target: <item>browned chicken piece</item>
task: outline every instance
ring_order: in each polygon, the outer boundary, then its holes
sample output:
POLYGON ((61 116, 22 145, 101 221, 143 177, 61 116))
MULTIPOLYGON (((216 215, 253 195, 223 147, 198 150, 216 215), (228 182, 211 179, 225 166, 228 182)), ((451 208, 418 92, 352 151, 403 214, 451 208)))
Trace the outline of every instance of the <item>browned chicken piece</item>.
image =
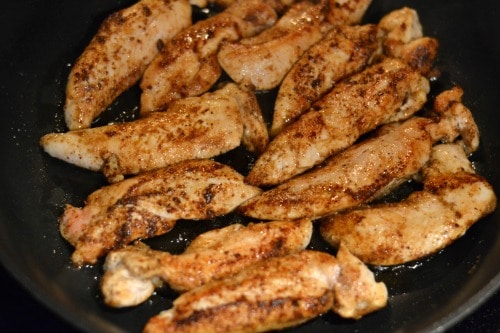
POLYGON ((437 39, 428 37, 423 37, 405 44, 397 46, 393 44, 391 50, 386 49, 385 53, 393 57, 401 59, 406 63, 424 75, 428 76, 432 71, 435 60, 437 56, 439 45, 437 39))
POLYGON ((158 53, 164 43, 180 31, 191 24, 191 6, 187 0, 141 0, 132 6, 114 13, 103 22, 96 35, 75 63, 69 76, 66 91, 66 99, 64 109, 67 127, 72 130, 90 127, 93 120, 108 107, 111 102, 123 92, 138 82, 144 71, 149 64, 158 53))
POLYGON ((442 144, 434 147, 429 164, 424 170, 424 187, 422 191, 415 192, 402 202, 376 205, 324 218, 321 224, 321 234, 329 242, 335 245, 340 243, 348 248, 364 262, 375 265, 395 265, 421 259, 442 249, 464 234, 478 220, 494 211, 496 204, 496 197, 492 187, 485 179, 476 174, 462 147, 457 144, 442 144))
POLYGON ((238 104, 240 112, 241 120, 243 124, 243 132, 241 142, 246 148, 248 150, 258 155, 264 151, 269 141, 269 137, 267 125, 264 119, 263 114, 256 96, 254 92, 247 87, 240 86, 230 83, 225 86, 229 96, 231 96, 238 104))
POLYGON ((234 81, 239 83, 250 84, 258 90, 269 90, 279 85, 293 65, 309 47, 321 39, 324 35, 334 25, 358 23, 371 1, 367 0, 349 1, 322 0, 318 3, 303 1, 293 4, 290 8, 279 20, 276 24, 256 36, 242 39, 237 42, 223 44, 218 54, 218 60, 224 70, 234 81))
POLYGON ((299 116, 310 108, 312 104, 333 87, 335 83, 346 77, 362 70, 367 66, 378 49, 377 29, 376 25, 365 25, 361 26, 343 26, 330 30, 324 38, 309 48, 293 66, 281 83, 276 99, 271 130, 271 136, 275 136, 288 124, 296 120, 299 116))
POLYGON ((380 128, 374 136, 364 140, 327 160, 324 164, 304 174, 293 178, 243 203, 238 209, 240 213, 255 218, 267 220, 278 219, 317 218, 365 203, 384 195, 402 183, 416 175, 429 159, 432 145, 437 142, 453 142, 457 137, 461 136, 468 153, 476 150, 479 143, 479 132, 470 110, 461 103, 462 90, 456 87, 437 96, 435 101, 436 121, 427 118, 413 117, 403 123, 391 123, 380 128))
POLYGON ((429 88, 428 80, 402 62, 396 59, 386 59, 381 62, 371 66, 363 71, 348 78, 339 83, 296 121, 288 126, 270 142, 263 154, 259 157, 246 179, 248 183, 258 186, 267 186, 279 184, 309 169, 353 144, 361 135, 374 129, 379 125, 408 118, 422 107, 426 101, 429 88))
POLYGON ((405 44, 419 38, 423 37, 423 29, 416 11, 407 7, 403 7, 403 8, 395 10, 382 17, 378 24, 378 27, 384 40, 397 41, 405 44))
POLYGON ((200 8, 204 8, 208 6, 209 5, 216 5, 225 8, 233 4, 237 0, 189 0, 190 4, 196 6, 200 8))
MULTIPOLYGON (((237 0, 190 0, 191 4, 198 7, 203 8, 207 7, 209 5, 213 5, 217 6, 221 8, 226 8, 237 2, 237 0)), ((280 12, 297 0, 265 0, 269 3, 280 12)))
POLYGON ((476 151, 479 145, 480 137, 479 130, 471 112, 467 107, 462 104, 463 88, 456 86, 451 89, 443 92, 436 96, 434 103, 434 110, 439 119, 439 123, 432 123, 425 128, 433 138, 439 138, 444 143, 450 143, 454 142, 458 133, 463 143, 462 145, 467 155, 476 151))
POLYGON ((376 282, 373 274, 364 263, 352 254, 346 247, 341 244, 337 252, 336 257, 340 267, 340 273, 337 279, 334 289, 334 303, 332 310, 343 318, 359 319, 363 316, 376 311, 386 306, 387 302, 388 294, 387 288, 383 282, 376 282))
POLYGON ((372 0, 328 0, 329 2, 330 9, 327 13, 327 20, 335 26, 359 24, 363 18, 367 9, 371 5, 372 0))
POLYGON ((242 89, 231 83, 214 92, 204 94, 200 97, 192 97, 174 102, 166 112, 156 112, 133 121, 63 133, 51 133, 42 137, 40 143, 46 152, 52 156, 86 169, 103 172, 110 182, 120 181, 126 175, 157 169, 187 159, 210 158, 228 151, 240 145, 242 138, 249 148, 261 151, 267 144, 268 138, 264 120, 254 94, 250 91, 242 89))
POLYGON ((243 39, 236 43, 226 43, 222 45, 218 54, 218 61, 226 73, 237 83, 253 85, 257 90, 267 90, 276 87, 281 81, 290 68, 303 52, 322 37, 322 30, 326 28, 325 13, 326 0, 317 4, 307 1, 302 1, 293 5, 277 23, 256 36, 243 39))
POLYGON ((382 55, 400 59, 424 75, 428 75, 431 70, 437 55, 438 43, 436 39, 423 36, 422 30, 417 13, 413 10, 406 8, 394 11, 384 17, 378 26, 372 25, 350 27, 344 26, 335 28, 328 32, 326 36, 306 51, 287 74, 281 84, 276 100, 271 129, 271 136, 275 136, 288 124, 294 121, 302 114, 308 110, 314 102, 333 87, 335 83, 344 78, 363 69, 382 55))
POLYGON ((165 44, 161 52, 155 58, 145 71, 140 85, 142 90, 140 113, 144 114, 149 112, 166 110, 172 101, 186 97, 199 95, 209 90, 221 75, 222 71, 217 59, 217 52, 221 43, 226 40, 233 41, 245 37, 254 35, 275 23, 277 19, 277 14, 274 8, 264 0, 249 0, 236 2, 220 13, 204 20, 199 21, 185 29, 165 44))
POLYGON ((233 210, 243 202, 260 193, 259 188, 244 184, 243 176, 228 166, 209 160, 192 160, 179 163, 163 169, 145 173, 99 189, 88 197, 83 208, 67 205, 61 219, 60 230, 63 237, 76 248, 71 259, 75 265, 94 264, 98 258, 110 251, 124 246, 135 240, 147 238, 163 234, 172 229, 178 219, 207 219, 227 214, 233 210))
POLYGON ((371 200, 382 195, 408 179, 419 171, 428 160, 433 140, 425 129, 430 120, 423 118, 413 118, 402 124, 387 124, 375 136, 349 148, 327 160, 324 164, 305 173, 289 180, 257 196, 242 204, 237 210, 244 215, 265 220, 271 220, 276 218, 293 219, 303 217, 307 217, 315 219, 371 200))
POLYGON ((390 57, 400 58, 412 67, 420 71, 423 75, 427 75, 431 70, 435 59, 437 55, 438 45, 437 39, 423 36, 422 26, 421 26, 418 15, 416 11, 407 7, 402 8, 391 12, 382 18, 378 25, 379 31, 379 36, 382 41, 384 54, 390 57))
POLYGON ((268 258, 285 255, 303 250, 309 243, 312 233, 312 224, 310 220, 303 219, 295 221, 277 221, 262 223, 252 223, 247 226, 236 224, 204 233, 195 238, 182 254, 176 255, 161 251, 156 251, 141 242, 109 253, 105 261, 101 289, 106 304, 115 307, 123 307, 136 305, 148 299, 154 291, 156 287, 164 282, 178 292, 184 292, 212 281, 233 275, 255 263, 268 258))
POLYGON ((376 282, 372 273, 356 258, 341 246, 337 258, 324 252, 305 250, 298 253, 269 259, 252 266, 234 276, 221 280, 211 282, 187 292, 178 297, 174 302, 173 308, 162 312, 149 320, 144 329, 144 333, 169 332, 261 332, 285 328, 302 323, 328 311, 332 310, 347 318, 359 318, 367 313, 375 311, 385 306, 387 302, 387 290, 384 284, 376 282))

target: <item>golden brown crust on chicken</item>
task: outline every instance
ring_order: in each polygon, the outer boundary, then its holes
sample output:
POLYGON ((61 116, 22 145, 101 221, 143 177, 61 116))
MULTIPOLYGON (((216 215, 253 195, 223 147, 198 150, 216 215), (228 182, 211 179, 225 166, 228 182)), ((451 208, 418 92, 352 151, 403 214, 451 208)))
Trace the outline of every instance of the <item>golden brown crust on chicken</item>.
POLYGON ((462 89, 455 87, 438 95, 434 103, 435 117, 430 118, 413 117, 401 124, 393 123, 381 127, 375 135, 352 146, 332 157, 316 168, 289 180, 243 203, 238 209, 242 214, 259 219, 290 219, 307 217, 313 219, 364 203, 387 193, 400 184, 417 174, 428 160, 431 152, 431 146, 437 142, 454 142, 459 136, 467 153, 475 151, 479 143, 479 132, 471 113, 461 102, 462 89))
POLYGON ((324 218, 320 228, 322 236, 329 242, 335 245, 341 243, 364 262, 376 265, 395 265, 423 258, 442 249, 464 234, 477 220, 492 212, 496 206, 496 196, 490 184, 483 178, 475 173, 461 146, 457 144, 444 144, 434 147, 429 165, 424 169, 424 189, 413 193, 406 199, 397 203, 382 204, 358 209, 324 218))
POLYGON ((327 33, 325 37, 308 49, 294 65, 285 77, 279 88, 275 104, 271 129, 271 136, 275 136, 288 124, 296 120, 299 116, 310 108, 312 104, 333 87, 335 83, 348 76, 360 71, 365 68, 378 48, 377 29, 376 25, 366 25, 362 26, 345 26, 334 28, 327 33))
POLYGON ((343 150, 355 142, 362 135, 382 124, 407 118, 420 109, 426 101, 429 88, 428 80, 402 62, 396 59, 386 59, 379 63, 371 66, 363 71, 348 78, 335 86, 333 90, 318 101, 312 108, 284 130, 270 142, 263 154, 259 157, 246 179, 248 183, 259 186, 275 185, 303 172, 320 163, 330 156, 343 150))
POLYGON ((245 38, 235 43, 224 43, 217 55, 219 63, 232 80, 240 84, 248 84, 254 86, 258 90, 267 90, 276 87, 303 52, 322 37, 322 30, 325 24, 324 13, 326 5, 325 1, 315 4, 308 1, 302 1, 293 5, 277 23, 270 28, 253 37, 245 38))
POLYGON ((480 136, 478 127, 470 110, 462 104, 462 100, 463 90, 456 86, 439 94, 434 101, 434 110, 439 120, 437 123, 429 125, 427 129, 433 138, 448 143, 454 142, 457 137, 460 136, 464 151, 469 154, 477 150, 479 146, 480 136))
POLYGON ((421 118, 408 119, 404 124, 389 124, 384 126, 376 136, 361 142, 334 156, 318 167, 304 174, 293 178, 243 203, 237 210, 244 215, 261 219, 292 219, 304 217, 317 218, 349 208, 371 200, 386 193, 403 182, 409 179, 421 169, 428 160, 433 141, 425 128, 432 120, 421 118))
POLYGON ((63 133, 47 134, 41 138, 40 143, 46 152, 52 156, 93 171, 102 171, 111 182, 122 180, 123 176, 156 169, 188 159, 210 158, 228 151, 240 145, 242 138, 256 150, 263 149, 267 143, 267 132, 263 133, 262 128, 265 124, 262 118, 261 111, 251 91, 242 90, 233 84, 228 84, 219 90, 196 97, 175 101, 166 112, 155 112, 134 121, 63 133), (245 126, 241 119, 245 118, 245 126))
POLYGON ((405 44, 419 38, 423 37, 423 29, 416 11, 408 7, 403 7, 403 8, 395 10, 385 15, 378 23, 379 33, 384 40, 394 41, 398 41, 405 44))
POLYGON ((179 163, 172 166, 143 174, 99 189, 87 197, 85 208, 78 208, 68 205, 61 219, 60 233, 76 248, 71 260, 77 265, 92 264, 109 251, 124 246, 137 239, 156 236, 168 232, 178 219, 207 219, 229 213, 243 202, 260 193, 260 189, 244 184, 242 176, 228 166, 208 160, 192 160, 179 163))
POLYGON ((269 90, 279 85, 292 66, 306 50, 322 38, 327 31, 331 29, 334 25, 351 24, 359 22, 371 1, 367 0, 348 1, 322 0, 317 3, 308 1, 301 1, 294 3, 275 25, 254 37, 246 38, 234 43, 225 43, 218 54, 218 60, 224 70, 235 82, 253 85, 258 90, 269 90))
POLYGON ((66 91, 65 114, 66 124, 70 130, 89 128, 93 120, 119 95, 138 81, 146 68, 158 53, 160 46, 184 28, 191 24, 191 8, 189 2, 185 0, 142 0, 130 7, 119 11, 113 14, 104 21, 96 35, 75 63, 69 77, 66 91))
POLYGON ((384 53, 392 57, 401 59, 411 67, 417 70, 424 75, 428 76, 433 68, 434 62, 437 56, 438 48, 439 45, 437 39, 428 37, 422 37, 405 44, 401 44, 396 42, 390 43, 388 40, 384 45, 384 53))
POLYGON ((136 305, 146 300, 153 292, 156 285, 165 282, 176 291, 183 292, 200 286, 214 280, 218 280, 235 274, 247 267, 265 259, 294 253, 304 249, 309 243, 312 233, 312 222, 304 219, 296 221, 277 221, 262 223, 252 223, 246 226, 239 224, 234 224, 224 228, 212 230, 202 234, 195 238, 182 254, 176 255, 161 251, 155 251, 141 242, 109 253, 104 264, 104 274, 101 283, 101 290, 104 296, 105 303, 114 307, 120 307, 136 305))
POLYGON ((405 7, 393 11, 383 17, 378 24, 379 36, 382 42, 382 46, 384 55, 401 59, 410 66, 425 75, 430 73, 437 55, 439 43, 437 39, 423 36, 422 27, 417 12, 410 8, 405 7))
POLYGON ((367 268, 354 262, 355 258, 346 256, 339 260, 326 253, 306 250, 295 254, 269 259, 250 267, 234 276, 222 280, 211 282, 183 294, 174 301, 174 307, 150 319, 144 330, 145 333, 160 332, 258 332, 289 327, 309 320, 331 309, 351 318, 358 318, 362 315, 385 306, 387 299, 387 291, 383 283, 376 283, 371 273, 362 270, 367 268), (337 295, 344 298, 340 305, 335 303, 337 295), (364 290, 364 295, 357 294, 364 290))
POLYGON ((374 274, 356 257, 341 243, 337 252, 336 257, 341 267, 341 269, 334 292, 335 301, 332 310, 344 318, 348 318, 359 319, 365 315, 385 307, 388 301, 388 290, 383 282, 375 282, 374 274))
POLYGON ((360 23, 366 11, 373 0, 328 0, 331 9, 327 12, 327 21, 336 26, 345 25, 351 25, 360 23))
POLYGON ((226 88, 231 97, 238 103, 242 122, 243 124, 243 132, 241 142, 245 147, 248 150, 254 153, 259 154, 263 152, 269 141, 269 136, 266 123, 256 96, 252 89, 234 84, 226 84, 226 88))
POLYGON ((189 0, 190 4, 196 6, 200 8, 204 8, 208 6, 209 5, 213 5, 218 6, 222 8, 226 8, 238 0, 189 0))
POLYGON ((209 90, 218 79, 222 71, 217 59, 217 54, 220 44, 224 41, 233 41, 245 36, 252 36, 274 23, 277 18, 276 10, 263 0, 252 0, 248 1, 236 2, 220 13, 205 20, 199 21, 179 33, 166 44, 159 55, 152 62, 145 71, 140 85, 142 90, 141 101, 141 113, 166 110, 172 101, 186 97, 199 95, 209 90))

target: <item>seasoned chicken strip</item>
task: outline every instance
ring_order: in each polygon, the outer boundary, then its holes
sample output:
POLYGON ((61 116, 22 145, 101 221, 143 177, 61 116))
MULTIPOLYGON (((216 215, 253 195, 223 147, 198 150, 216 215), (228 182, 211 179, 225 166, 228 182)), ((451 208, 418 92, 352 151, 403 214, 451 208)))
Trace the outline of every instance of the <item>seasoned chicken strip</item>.
POLYGON ((398 203, 383 204, 359 209, 325 218, 321 224, 321 234, 329 242, 333 244, 341 243, 366 263, 377 265, 395 265, 423 258, 442 249, 464 234, 475 222, 494 211, 496 204, 496 196, 490 184, 484 179, 475 173, 462 147, 457 144, 442 144, 434 147, 430 163, 424 170, 424 189, 413 193, 406 199, 398 203))
POLYGON ((173 103, 167 112, 157 112, 130 122, 119 123, 77 131, 47 134, 41 138, 40 143, 46 152, 52 156, 93 171, 102 171, 111 182, 122 180, 122 176, 160 168, 186 159, 209 158, 224 153, 240 145, 243 136, 250 149, 262 150, 268 139, 267 132, 262 132, 265 124, 259 107, 252 92, 238 88, 235 84, 228 84, 219 90, 196 97, 187 98, 173 103), (243 117, 247 125, 242 124, 243 117))
POLYGON ((480 138, 479 130, 471 112, 467 107, 462 104, 462 98, 463 92, 462 88, 456 86, 437 95, 434 102, 434 110, 440 120, 438 123, 432 123, 425 128, 433 138, 439 138, 444 143, 450 143, 454 142, 458 133, 463 142, 462 146, 467 155, 477 150, 480 138))
POLYGON ((359 24, 363 18, 367 9, 371 5, 372 0, 328 0, 330 9, 327 13, 327 20, 336 26, 345 25, 350 25, 359 24))
POLYGON ((386 306, 387 302, 388 294, 387 288, 383 282, 376 282, 373 274, 367 267, 344 246, 340 244, 336 257, 341 269, 334 290, 334 296, 335 300, 332 310, 344 318, 360 319, 363 316, 378 310, 386 306))
POLYGON ((320 41, 307 50, 298 62, 294 65, 281 84, 276 100, 271 129, 271 136, 275 136, 289 123, 293 122, 326 92, 330 90, 339 80, 363 69, 366 65, 380 57, 382 50, 385 57, 398 58, 424 75, 429 75, 437 55, 438 43, 436 39, 423 36, 422 28, 416 11, 406 8, 394 11, 384 17, 377 26, 373 25, 359 26, 343 26, 332 30, 320 41))
POLYGON ((96 35, 75 63, 69 76, 66 91, 66 99, 64 109, 67 127, 72 130, 90 127, 93 120, 108 107, 113 100, 138 81, 149 64, 158 53, 164 43, 180 31, 191 24, 191 6, 187 0, 141 0, 130 7, 114 13, 103 22, 96 35))
POLYGON ((303 217, 307 217, 315 219, 359 204, 375 198, 405 181, 418 172, 428 160, 433 140, 425 129, 430 120, 422 118, 413 118, 400 125, 392 124, 385 125, 376 136, 351 147, 329 159, 321 166, 287 181, 242 204, 237 210, 244 215, 260 219, 271 220, 276 218, 293 219, 303 217))
POLYGON ((422 107, 426 101, 430 83, 417 72, 397 59, 386 59, 379 63, 371 66, 363 71, 348 78, 337 85, 296 121, 288 126, 270 142, 263 154, 259 157, 246 179, 249 184, 267 186, 281 183, 292 177, 301 173, 322 162, 328 157, 341 151, 353 144, 361 135, 370 131, 382 124, 407 118, 422 107))
POLYGON ((358 22, 371 1, 366 0, 348 1, 323 0, 316 4, 308 1, 301 1, 294 4, 275 25, 254 37, 245 38, 237 42, 223 44, 218 54, 218 60, 224 70, 235 82, 253 85, 258 90, 268 90, 277 87, 294 64, 308 48, 321 39, 333 24, 350 24, 358 22))
POLYGON ((416 11, 408 7, 403 7, 403 8, 395 10, 385 15, 378 23, 379 32, 385 41, 398 41, 405 44, 419 38, 423 37, 423 29, 416 11))
POLYGON ((395 44, 391 45, 391 50, 385 50, 385 54, 401 59, 413 68, 419 71, 422 75, 429 76, 432 71, 435 60, 437 56, 439 45, 437 39, 428 37, 422 37, 406 44, 399 45, 395 44))
MULTIPOLYGON (((237 2, 237 0, 190 0, 190 3, 201 8, 207 7, 207 5, 213 5, 217 6, 221 8, 226 8, 237 2)), ((276 8, 278 12, 281 12, 297 0, 266 0, 266 2, 270 4, 275 8, 276 8)))
POLYGON ((260 193, 260 189, 243 183, 243 176, 228 166, 209 160, 192 160, 179 163, 166 168, 142 174, 102 188, 94 192, 87 198, 85 207, 79 209, 68 204, 61 219, 60 230, 64 238, 76 248, 71 258, 75 265, 91 264, 111 250, 122 247, 135 240, 159 235, 168 232, 178 219, 207 219, 226 214, 230 212, 243 202, 260 193))
POLYGON ((295 3, 276 24, 254 37, 246 38, 236 43, 226 43, 222 45, 217 57, 220 64, 226 73, 236 82, 244 84, 250 84, 258 90, 267 90, 276 87, 303 52, 322 37, 322 31, 327 23, 324 14, 327 2, 323 1, 317 4, 307 1, 295 3))
POLYGON ((298 176, 243 203, 238 209, 240 213, 255 218, 267 220, 280 219, 317 218, 365 203, 386 194, 398 185, 416 175, 429 159, 432 145, 437 142, 453 142, 460 135, 469 153, 476 150, 479 143, 479 132, 471 113, 461 102, 462 89, 456 87, 439 95, 435 99, 435 110, 439 121, 418 117, 413 117, 401 124, 393 123, 383 126, 376 135, 357 144, 334 156, 317 168, 298 176))
POLYGON ((106 304, 115 307, 122 307, 136 305, 146 300, 153 292, 156 286, 165 282, 176 291, 183 292, 205 284, 210 281, 230 276, 257 262, 271 257, 282 256, 302 250, 308 245, 312 234, 312 224, 310 220, 303 219, 296 221, 276 221, 264 223, 252 223, 247 226, 239 224, 234 224, 227 227, 210 231, 200 235, 194 239, 181 255, 173 255, 166 252, 153 250, 143 243, 138 243, 109 253, 104 264, 104 273, 101 284, 101 289, 106 304))
POLYGON ((430 71, 437 55, 438 43, 437 39, 423 36, 422 27, 418 15, 416 11, 407 7, 393 11, 383 17, 378 24, 379 33, 379 37, 382 41, 383 53, 388 56, 401 59, 413 68, 420 71, 423 75, 427 75, 430 71))
POLYGON ((183 294, 175 300, 173 308, 162 312, 148 321, 144 333, 163 332, 261 332, 285 328, 302 323, 330 310, 334 311, 345 317, 356 318, 384 307, 387 301, 387 291, 384 284, 376 282, 372 273, 345 249, 340 249, 337 258, 327 253, 307 250, 281 257, 272 258, 252 266, 232 277, 206 284, 183 294))
POLYGON ((189 0, 190 4, 196 6, 200 8, 204 8, 208 6, 209 5, 216 5, 225 8, 237 1, 235 0, 189 0))
POLYGON ((324 38, 308 49, 294 65, 285 77, 279 88, 275 104, 271 129, 271 136, 275 136, 288 124, 296 120, 299 116, 310 108, 312 104, 333 87, 336 82, 365 68, 378 49, 377 29, 376 25, 365 25, 363 26, 343 26, 330 30, 324 38))
POLYGON ((275 9, 264 0, 237 1, 222 12, 204 20, 199 21, 182 31, 169 41, 145 71, 140 85, 142 90, 140 114, 165 110, 172 101, 186 97, 199 95, 209 90, 218 79, 222 71, 216 57, 217 52, 221 43, 226 40, 236 40, 242 37, 255 35, 265 28, 275 23, 277 16, 275 9))
POLYGON ((269 137, 267 125, 264 119, 263 114, 256 96, 252 90, 247 87, 241 86, 232 83, 228 83, 225 88, 229 96, 230 96, 238 103, 242 122, 243 124, 243 132, 241 142, 246 148, 248 150, 254 153, 259 154, 263 152, 269 141, 269 137))

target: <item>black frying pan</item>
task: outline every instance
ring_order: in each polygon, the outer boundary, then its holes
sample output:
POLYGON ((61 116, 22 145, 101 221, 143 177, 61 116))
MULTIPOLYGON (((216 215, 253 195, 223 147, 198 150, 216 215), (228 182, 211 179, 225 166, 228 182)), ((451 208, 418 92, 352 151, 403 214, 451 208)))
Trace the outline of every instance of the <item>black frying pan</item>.
MULTIPOLYGON (((90 332, 139 332, 149 317, 170 306, 174 294, 162 289, 148 302, 135 308, 118 310, 105 307, 98 292, 99 277, 102 273, 99 265, 78 270, 72 267, 69 258, 72 248, 58 235, 57 220, 67 202, 80 206, 86 196, 104 183, 102 176, 67 165, 44 154, 38 146, 38 139, 45 133, 64 130, 62 111, 65 85, 70 66, 86 45, 104 18, 113 11, 131 4, 132 0, 90 0, 86 1, 62 0, 19 0, 4 3, 0 15, 3 36, 0 54, 2 120, 0 133, 2 158, 0 216, 0 261, 20 283, 49 308, 79 329, 90 332)), ((435 331, 452 326, 489 297, 500 285, 500 213, 497 211, 472 227, 465 236, 441 252, 420 262, 384 270, 376 270, 377 278, 386 282, 390 293, 389 306, 358 321, 343 320, 331 313, 291 330, 295 332, 348 332, 435 331)), ((464 103, 471 108, 481 131, 481 148, 472 157, 478 172, 490 181, 499 194, 500 187, 499 141, 497 137, 500 123, 497 113, 500 102, 500 91, 498 60, 500 56, 500 31, 497 20, 500 13, 500 3, 490 0, 481 3, 463 0, 425 0, 413 1, 375 0, 366 16, 366 22, 376 22, 384 14, 405 4, 418 10, 426 34, 440 40, 440 56, 437 64, 442 76, 432 84, 433 94, 458 83, 465 90, 464 103)), ((182 251, 186 240, 213 226, 221 226, 228 222, 225 218, 205 223, 180 222, 171 233, 152 241, 154 245, 170 251, 182 251)), ((102 121, 131 119, 140 93, 135 87, 122 96, 112 105, 102 121)), ((244 151, 237 149, 221 159, 244 167, 250 157, 244 151)), ((320 249, 325 245, 316 236, 311 246, 320 249)))

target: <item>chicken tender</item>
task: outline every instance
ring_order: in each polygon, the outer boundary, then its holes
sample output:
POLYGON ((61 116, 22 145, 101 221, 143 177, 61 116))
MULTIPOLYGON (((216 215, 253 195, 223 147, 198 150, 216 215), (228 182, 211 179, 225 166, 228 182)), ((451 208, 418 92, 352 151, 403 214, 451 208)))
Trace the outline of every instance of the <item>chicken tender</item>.
POLYGON ((312 106, 312 104, 332 88, 340 80, 364 69, 368 64, 378 49, 377 29, 376 25, 365 25, 361 26, 344 26, 333 29, 327 33, 325 37, 308 49, 294 65, 285 77, 279 88, 275 104, 271 129, 271 136, 275 136, 287 125, 295 120, 312 106))
POLYGON ((253 90, 247 87, 238 86, 235 84, 227 84, 226 87, 229 97, 230 96, 238 103, 240 112, 241 120, 243 124, 243 132, 241 142, 247 150, 258 155, 264 151, 269 141, 269 137, 267 125, 264 119, 263 114, 256 96, 253 90))
POLYGON ((379 33, 379 37, 382 41, 383 53, 387 56, 401 59, 413 68, 419 71, 424 75, 429 75, 437 55, 439 43, 437 39, 423 36, 422 27, 417 12, 411 8, 403 7, 403 8, 393 11, 383 17, 378 24, 379 33))
POLYGON ((434 103, 434 110, 440 122, 432 123, 426 128, 433 138, 439 138, 444 143, 453 143, 459 134, 461 136, 462 147, 467 155, 477 150, 480 140, 480 134, 479 129, 470 110, 466 106, 462 104, 462 97, 464 92, 462 88, 456 86, 451 89, 445 91, 436 96, 434 103))
POLYGON ((308 245, 312 234, 312 224, 310 220, 304 219, 296 221, 277 221, 262 223, 252 223, 247 226, 239 224, 234 224, 227 227, 206 232, 200 235, 193 240, 182 254, 174 255, 166 252, 153 250, 141 242, 109 253, 104 264, 104 273, 101 284, 101 288, 105 303, 114 307, 122 307, 136 305, 146 300, 153 292, 156 286, 165 282, 176 291, 184 292, 209 282, 233 275, 253 264, 271 257, 282 256, 302 250, 308 245))
POLYGON ((245 38, 237 42, 223 44, 218 54, 218 60, 224 70, 234 81, 239 83, 250 84, 258 90, 268 90, 277 87, 294 64, 306 50, 322 38, 333 25, 352 24, 360 20, 371 1, 363 0, 345 2, 345 1, 324 0, 317 3, 302 1, 293 4, 274 26, 251 38, 245 38))
POLYGON ((178 219, 208 219, 229 213, 243 202, 262 192, 259 188, 244 184, 243 176, 228 166, 209 160, 190 160, 173 165, 169 167, 145 173, 99 189, 89 196, 83 208, 67 205, 61 218, 60 231, 62 236, 76 248, 72 255, 72 260, 75 265, 94 264, 98 258, 110 251, 124 246, 135 240, 153 237, 170 231, 178 219))
POLYGON ((419 38, 423 37, 423 29, 416 11, 408 7, 403 7, 403 8, 395 10, 382 17, 378 24, 378 27, 385 40, 398 41, 405 44, 419 38))
POLYGON ((496 196, 490 184, 483 178, 476 174, 462 147, 458 144, 442 144, 434 147, 429 165, 424 169, 424 189, 413 193, 406 199, 397 203, 382 204, 358 209, 324 218, 321 224, 321 235, 333 245, 343 244, 365 263, 376 265, 395 265, 421 259, 442 249, 466 233, 469 228, 480 219, 494 211, 496 207, 496 196))
POLYGON ((258 186, 272 186, 283 182, 309 169, 353 144, 361 135, 370 131, 383 124, 408 118, 421 108, 426 101, 429 90, 429 83, 427 79, 399 60, 388 58, 346 79, 334 87, 334 89, 314 104, 312 108, 301 116, 298 120, 287 127, 271 141, 264 152, 258 159, 246 178, 247 183, 258 186))
POLYGON ((266 90, 274 88, 279 84, 290 68, 303 52, 322 37, 322 29, 325 23, 324 14, 325 1, 316 5, 307 1, 295 3, 276 24, 254 37, 246 38, 237 43, 226 43, 222 45, 217 57, 220 64, 226 73, 237 83, 253 85, 257 90, 266 90))
POLYGON ((242 204, 238 209, 240 213, 250 217, 269 220, 278 218, 292 219, 306 217, 315 219, 371 200, 387 192, 408 179, 419 171, 428 160, 432 145, 432 139, 425 129, 430 120, 422 118, 411 119, 400 125, 392 124, 385 125, 378 135, 349 148, 329 159, 321 166, 287 181, 242 204))
POLYGON ((192 97, 177 101, 165 112, 157 112, 133 121, 63 133, 52 133, 41 137, 40 144, 49 155, 86 169, 103 172, 110 182, 120 181, 125 176, 156 169, 188 159, 210 158, 226 152, 239 146, 242 141, 249 146, 250 150, 262 150, 267 145, 268 137, 265 124, 255 96, 249 90, 242 90, 234 84, 228 84, 222 88, 212 93, 207 93, 200 97, 192 97))
POLYGON ((141 0, 130 7, 116 12, 106 19, 95 36, 74 64, 68 79, 64 110, 67 127, 71 130, 89 128, 96 117, 106 109, 113 100, 126 90, 138 82, 146 68, 166 42, 183 29, 191 24, 191 6, 187 0, 141 0))
POLYGON ((479 142, 479 131, 470 111, 461 103, 462 89, 455 87, 438 95, 434 102, 434 110, 437 115, 436 120, 419 117, 413 117, 402 123, 387 124, 377 131, 376 135, 362 141, 329 159, 322 165, 304 174, 293 178, 243 203, 238 209, 240 213, 257 219, 293 219, 306 217, 314 219, 368 202, 389 192, 403 182, 415 176, 430 158, 432 144, 439 142, 453 142, 460 136, 468 153, 477 149, 479 142))
POLYGON ((372 273, 356 258, 345 249, 341 248, 336 258, 328 253, 307 250, 281 257, 271 258, 252 266, 232 277, 211 282, 182 294, 174 302, 173 308, 162 312, 148 321, 144 333, 163 332, 260 332, 285 328, 302 323, 330 310, 335 312, 346 318, 357 318, 384 307, 387 302, 387 290, 384 284, 376 282, 372 273))
POLYGON ((275 9, 267 2, 263 0, 248 0, 234 3, 222 12, 204 20, 195 23, 178 34, 165 45, 146 70, 140 84, 142 90, 140 112, 144 114, 155 111, 164 111, 172 101, 191 96, 197 96, 209 90, 221 75, 222 71, 217 59, 220 44, 224 41, 234 41, 246 36, 252 36, 275 23, 277 16, 275 9))

